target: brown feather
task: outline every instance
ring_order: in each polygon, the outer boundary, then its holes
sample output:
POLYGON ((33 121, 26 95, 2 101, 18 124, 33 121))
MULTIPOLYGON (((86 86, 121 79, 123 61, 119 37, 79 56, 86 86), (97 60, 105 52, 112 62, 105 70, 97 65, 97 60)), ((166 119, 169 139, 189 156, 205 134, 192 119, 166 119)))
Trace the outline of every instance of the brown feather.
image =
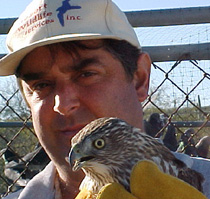
POLYGON ((149 136, 142 132, 138 129, 117 118, 101 118, 92 122, 82 129, 72 140, 73 151, 76 146, 80 154, 84 154, 83 156, 88 160, 83 162, 81 161, 85 159, 80 160, 83 164, 82 168, 85 172, 86 176, 82 183, 81 188, 85 187, 94 193, 97 193, 101 187, 110 182, 117 182, 123 185, 128 191, 130 190, 129 183, 130 174, 133 167, 138 161, 146 160, 150 160, 156 163, 160 170, 171 175, 179 178, 195 187, 200 191, 202 191, 202 183, 204 179, 201 174, 187 167, 185 163, 177 159, 172 152, 156 139, 149 136), (94 146, 94 142, 98 139, 103 139, 105 144, 104 148, 98 149, 94 146))

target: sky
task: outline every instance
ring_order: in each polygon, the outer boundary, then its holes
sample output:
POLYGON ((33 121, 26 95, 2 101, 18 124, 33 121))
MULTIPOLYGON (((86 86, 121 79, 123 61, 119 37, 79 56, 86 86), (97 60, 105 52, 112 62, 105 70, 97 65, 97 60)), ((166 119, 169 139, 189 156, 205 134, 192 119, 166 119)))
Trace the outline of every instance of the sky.
MULTIPOLYGON (((199 43, 206 42, 210 42, 210 24, 206 25, 199 25, 177 26, 165 27, 139 28, 135 29, 136 32, 142 46, 146 46, 169 45, 184 44, 191 44, 192 42, 199 43)), ((139 0, 113 0, 120 8, 121 10, 126 11, 164 9, 174 8, 195 7, 210 6, 210 0, 145 0, 147 1, 139 0)), ((29 3, 32 1, 30 0, 0 0, 0 18, 18 17, 29 3)), ((186 70, 187 74, 191 74, 190 77, 185 80, 184 77, 178 76, 176 75, 182 73, 186 76, 186 72, 178 71, 173 75, 180 84, 184 84, 186 90, 187 90, 194 86, 194 82, 201 77, 197 77, 198 73, 191 70, 192 66, 186 63, 186 67, 180 68, 180 70, 186 70), (186 81, 191 81, 187 85, 186 81)), ((209 80, 197 91, 194 97, 196 100, 198 94, 202 93, 201 95, 203 96, 202 101, 209 102, 205 105, 210 104, 210 101, 206 94, 210 88, 209 80)), ((154 84, 161 82, 164 77, 164 74, 161 74, 155 70, 153 70, 152 73, 154 84)), ((6 53, 5 41, 6 35, 0 37, 0 53, 6 53)), ((209 73, 209 63, 204 62, 201 67, 207 68, 209 73)), ((163 67, 170 69, 171 65, 170 63, 162 63, 163 67)), ((170 88, 170 95, 177 95, 178 91, 173 91, 170 88)), ((166 85, 166 87, 171 87, 170 85, 166 85)), ((200 76, 202 77, 202 73, 200 76)))
MULTIPOLYGON (((145 0, 147 1, 139 0, 113 0, 121 9, 125 11, 138 10, 147 10, 156 9, 173 8, 190 7, 205 6, 209 6, 210 3, 209 0, 145 0)), ((31 1, 32 0, 0 0, 0 18, 15 17, 19 16, 20 14, 31 1)))
MULTIPOLYGON (((139 0, 113 0, 120 8, 121 10, 125 11, 146 10, 163 9, 176 8, 206 6, 210 6, 210 4, 209 0, 145 0, 147 1, 139 0)), ((25 8, 31 1, 32 0, 0 0, 0 18, 8 18, 17 17, 23 12, 25 8)), ((141 34, 141 36, 140 41, 142 45, 143 46, 168 44, 166 40, 162 40, 156 37, 143 39, 141 34), (154 38, 157 38, 155 40, 154 42, 154 38)), ((4 53, 4 50, 6 53, 6 49, 4 45, 5 41, 6 35, 2 36, 0 36, 0 53, 4 53)), ((176 36, 172 35, 173 30, 168 34, 173 36, 170 37, 176 38, 174 37, 179 37, 181 36, 177 36, 177 33, 184 32, 189 32, 193 30, 189 30, 179 29, 177 32, 175 29, 176 35, 174 35, 176 36)), ((180 40, 175 42, 178 44, 180 44, 180 41, 180 40)), ((149 33, 150 32, 154 30, 148 29, 149 33)), ((190 35, 190 38, 195 39, 191 37, 190 35)), ((183 42, 183 40, 181 40, 181 42, 183 42)), ((160 31, 162 30, 161 28, 160 31)), ((138 32, 137 35, 139 34, 138 32)))

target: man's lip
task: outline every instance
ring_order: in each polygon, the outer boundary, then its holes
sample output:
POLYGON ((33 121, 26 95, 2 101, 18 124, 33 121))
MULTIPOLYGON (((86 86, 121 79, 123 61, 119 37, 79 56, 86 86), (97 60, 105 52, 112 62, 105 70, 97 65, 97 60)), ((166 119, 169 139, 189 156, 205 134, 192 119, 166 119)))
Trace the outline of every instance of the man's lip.
POLYGON ((69 127, 65 128, 60 131, 63 135, 69 136, 73 136, 77 134, 85 125, 75 125, 77 126, 69 127))

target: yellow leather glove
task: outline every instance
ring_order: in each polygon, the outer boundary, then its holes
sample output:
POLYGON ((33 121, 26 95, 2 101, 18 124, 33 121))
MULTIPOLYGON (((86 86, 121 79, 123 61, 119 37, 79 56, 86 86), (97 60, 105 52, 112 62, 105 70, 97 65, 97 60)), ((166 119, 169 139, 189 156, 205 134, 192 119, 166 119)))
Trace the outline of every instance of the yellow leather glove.
POLYGON ((75 199, 91 199, 92 197, 91 193, 87 190, 86 189, 82 189, 78 195, 77 195, 75 199))
MULTIPOLYGON (((158 168, 153 162, 149 161, 141 161, 135 165, 131 174, 130 185, 131 189, 131 193, 127 192, 122 186, 117 183, 112 183, 105 186, 101 189, 96 199, 207 199, 203 194, 193 187, 183 181, 176 178, 170 175, 161 172, 158 168)), ((91 198, 90 192, 83 190, 76 199, 87 199, 91 198), (83 198, 79 196, 82 193, 83 198)))
MULTIPOLYGON (((124 187, 117 183, 112 183, 102 187, 102 188, 99 193, 97 197, 96 198, 99 199, 132 199, 138 199, 130 193, 125 190, 124 187)), ((84 189, 80 191, 80 192, 75 199, 92 199, 96 197, 94 197, 92 196, 90 192, 85 189, 84 189)))

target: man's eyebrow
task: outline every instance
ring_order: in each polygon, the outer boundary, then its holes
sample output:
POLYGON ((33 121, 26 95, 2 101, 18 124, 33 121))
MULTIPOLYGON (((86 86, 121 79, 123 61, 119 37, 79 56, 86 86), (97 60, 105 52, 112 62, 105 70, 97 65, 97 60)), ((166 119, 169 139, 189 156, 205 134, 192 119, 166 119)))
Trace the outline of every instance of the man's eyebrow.
POLYGON ((45 77, 43 76, 47 74, 43 72, 34 73, 36 72, 33 73, 33 72, 29 73, 28 73, 20 75, 20 79, 24 80, 25 81, 31 81, 41 79, 43 77, 45 77))
MULTIPOLYGON (((90 58, 79 60, 79 62, 74 64, 74 65, 70 67, 66 67, 60 71, 64 72, 62 73, 71 72, 76 72, 81 70, 89 66, 89 65, 96 64, 101 64, 101 63, 97 57, 98 56, 91 58, 90 58)), ((22 74, 18 77, 21 77, 19 78, 25 81, 29 81, 38 80, 42 78, 48 74, 45 72, 28 72, 30 73, 22 74)))
POLYGON ((89 58, 78 60, 80 61, 76 61, 74 65, 70 67, 68 67, 62 70, 62 72, 75 72, 80 71, 85 68, 91 65, 98 64, 96 65, 101 65, 101 63, 97 57, 97 56, 95 57, 89 58))

